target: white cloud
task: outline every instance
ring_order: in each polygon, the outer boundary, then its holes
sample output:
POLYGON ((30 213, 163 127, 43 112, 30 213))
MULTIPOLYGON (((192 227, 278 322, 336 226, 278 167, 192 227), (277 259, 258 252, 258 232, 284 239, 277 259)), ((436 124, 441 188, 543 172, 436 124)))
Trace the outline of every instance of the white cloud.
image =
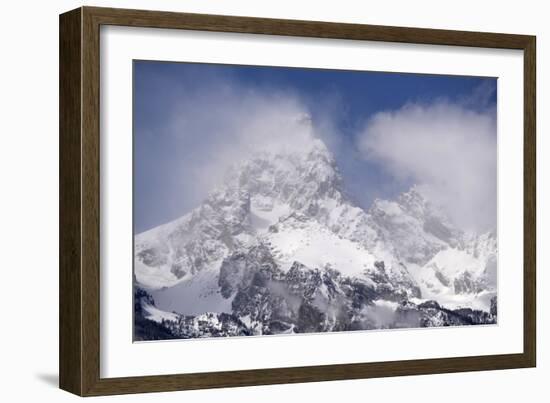
POLYGON ((252 90, 245 87, 233 86, 224 81, 183 97, 176 106, 165 133, 173 139, 172 143, 181 150, 181 155, 173 160, 179 165, 173 171, 180 173, 181 190, 177 196, 191 206, 201 201, 214 187, 222 182, 225 174, 230 166, 245 160, 253 153, 260 150, 282 151, 286 149, 298 150, 308 148, 313 138, 312 127, 308 121, 309 112, 297 96, 289 92, 269 90, 252 90))
POLYGON ((494 110, 479 112, 468 109, 460 104, 454 104, 444 101, 439 101, 428 105, 410 104, 395 111, 378 113, 370 119, 358 137, 358 146, 365 158, 377 161, 397 179, 415 181, 427 197, 443 207, 454 222, 466 230, 486 230, 496 225, 496 164, 497 160, 496 135, 496 122, 494 110))

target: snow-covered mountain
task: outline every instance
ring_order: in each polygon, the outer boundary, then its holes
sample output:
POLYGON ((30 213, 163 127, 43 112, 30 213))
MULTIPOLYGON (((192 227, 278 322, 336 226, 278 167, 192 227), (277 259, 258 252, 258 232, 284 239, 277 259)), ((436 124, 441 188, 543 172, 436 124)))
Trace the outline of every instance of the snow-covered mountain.
POLYGON ((177 337, 197 337, 209 335, 255 334, 376 328, 412 325, 471 324, 473 319, 453 319, 463 309, 485 314, 482 324, 496 320, 496 285, 497 245, 495 233, 467 234, 458 229, 414 187, 394 201, 376 200, 367 212, 346 195, 343 182, 334 159, 322 141, 312 136, 309 148, 298 150, 261 151, 228 171, 223 185, 213 191, 201 205, 181 218, 135 236, 135 270, 136 288, 147 295, 139 309, 144 318, 168 328, 177 337))

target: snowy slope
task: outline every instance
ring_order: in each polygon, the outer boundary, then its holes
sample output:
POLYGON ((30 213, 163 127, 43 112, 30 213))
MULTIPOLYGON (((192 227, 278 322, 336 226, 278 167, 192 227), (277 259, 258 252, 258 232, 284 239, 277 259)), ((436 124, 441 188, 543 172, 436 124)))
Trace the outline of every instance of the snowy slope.
POLYGON ((364 246, 359 243, 343 238, 315 220, 310 219, 304 216, 291 216, 276 225, 263 239, 271 248, 274 256, 284 269, 288 269, 296 261, 310 267, 327 267, 338 268, 342 274, 350 276, 359 275, 368 268, 373 266, 376 259, 364 246))
POLYGON ((175 311, 181 314, 190 315, 196 315, 206 312, 231 312, 231 307, 232 299, 222 297, 218 283, 219 265, 213 265, 212 269, 207 269, 200 272, 193 276, 186 277, 175 286, 149 291, 158 306, 169 312, 175 311))

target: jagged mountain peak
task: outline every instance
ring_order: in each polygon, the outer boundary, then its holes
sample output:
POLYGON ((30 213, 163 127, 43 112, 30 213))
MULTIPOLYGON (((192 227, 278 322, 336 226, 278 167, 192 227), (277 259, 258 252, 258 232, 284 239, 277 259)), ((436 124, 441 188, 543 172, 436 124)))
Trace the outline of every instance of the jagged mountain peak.
MULTIPOLYGON (((268 257, 285 273, 296 263, 315 269, 322 269, 329 266, 351 278, 384 282, 388 287, 387 294, 400 298, 430 293, 435 297, 438 290, 451 290, 453 286, 461 290, 476 291, 489 284, 496 267, 496 238, 489 235, 469 237, 453 225, 437 207, 430 203, 418 186, 412 187, 392 201, 377 199, 367 211, 352 202, 347 196, 334 158, 322 140, 312 137, 303 148, 288 147, 269 150, 260 150, 228 170, 225 182, 212 192, 200 206, 173 222, 136 236, 135 247, 135 271, 138 284, 153 289, 170 287, 196 277, 197 273, 209 273, 198 277, 217 279, 221 269, 230 257, 234 265, 242 259, 262 260, 255 255, 255 251, 268 251, 268 257), (467 267, 450 267, 449 257, 458 255, 467 267)), ((209 287, 217 288, 217 280, 208 280, 209 287)))
MULTIPOLYGON (((463 246, 465 237, 464 232, 453 224, 448 218, 442 209, 428 200, 418 186, 414 185, 409 190, 399 195, 394 201, 378 199, 374 201, 368 213, 372 220, 395 236, 404 233, 407 238, 423 239, 431 244, 442 244, 438 247, 454 246, 463 246)), ((432 251, 428 251, 422 259, 427 258, 432 251)), ((413 261, 418 260, 413 257, 413 261)))
MULTIPOLYGON (((225 177, 230 180, 237 176, 262 169, 274 170, 290 173, 297 170, 321 169, 324 175, 330 175, 339 176, 339 174, 336 162, 332 154, 321 139, 312 136, 305 142, 301 142, 299 149, 295 146, 289 145, 279 146, 272 149, 261 149, 254 152, 245 160, 231 167, 225 177)), ((260 175, 266 172, 253 172, 260 175)))
POLYGON ((414 184, 407 190, 401 193, 394 199, 386 199, 376 198, 369 209, 369 212, 375 214, 378 212, 384 213, 390 215, 405 214, 419 218, 431 215, 437 215, 444 219, 444 215, 440 209, 429 201, 425 196, 418 185, 414 184))
POLYGON ((251 244, 255 238, 282 219, 294 213, 312 217, 327 213, 331 207, 343 202, 342 180, 333 157, 321 140, 312 138, 307 148, 299 150, 295 149, 260 151, 229 170, 223 185, 213 190, 202 204, 181 218, 136 236, 136 274, 139 282, 150 287, 171 286, 198 272, 218 265, 221 260, 233 251, 251 244))
POLYGON ((397 199, 397 203, 401 206, 406 210, 411 212, 415 212, 419 214, 429 211, 433 210, 433 206, 431 204, 422 193, 417 185, 413 185, 409 190, 400 194, 397 199))
POLYGON ((323 199, 329 198, 339 200, 343 199, 343 181, 333 156, 323 142, 317 138, 312 138, 305 148, 297 149, 290 148, 273 150, 262 150, 255 153, 247 160, 233 166, 227 172, 223 185, 217 189, 211 196, 225 198, 234 194, 245 192, 253 199, 265 201, 270 198, 272 202, 287 204, 294 210, 300 210, 307 209, 309 205, 323 199))

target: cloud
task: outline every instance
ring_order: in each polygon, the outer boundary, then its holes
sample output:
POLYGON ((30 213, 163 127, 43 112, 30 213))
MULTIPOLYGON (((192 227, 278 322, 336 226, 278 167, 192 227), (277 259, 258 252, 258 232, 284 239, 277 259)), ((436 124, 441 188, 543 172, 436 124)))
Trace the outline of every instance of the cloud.
POLYGON ((496 197, 497 175, 496 118, 494 108, 478 111, 471 109, 464 103, 452 103, 442 100, 428 104, 408 104, 395 111, 376 113, 367 123, 358 136, 358 146, 364 158, 376 161, 397 180, 412 181, 418 184, 421 191, 431 200, 445 209, 450 218, 460 227, 467 230, 486 230, 496 225, 496 197))
POLYGON ((188 147, 193 150, 193 155, 182 161, 181 171, 194 178, 184 178, 186 183, 192 182, 203 186, 199 193, 204 195, 222 180, 228 167, 247 159, 252 153, 262 150, 278 152, 306 149, 312 140, 312 128, 308 121, 309 111, 292 93, 260 91, 237 87, 231 87, 226 84, 223 90, 205 91, 180 104, 176 107, 170 129, 171 134, 182 147, 188 147))
MULTIPOLYGON (((298 95, 289 90, 253 87, 235 83, 226 77, 210 77, 206 84, 204 80, 200 84, 186 79, 164 96, 175 99, 169 103, 171 110, 162 112, 164 120, 156 125, 154 130, 142 130, 138 133, 137 152, 138 169, 136 185, 141 209, 138 213, 143 222, 138 231, 178 217, 201 203, 214 188, 222 183, 229 167, 245 160, 253 153, 262 150, 281 151, 306 149, 312 142, 314 129, 309 118, 310 112, 298 95), (161 205, 162 209, 153 207, 161 205)), ((318 131, 328 133, 327 129, 318 131)))

